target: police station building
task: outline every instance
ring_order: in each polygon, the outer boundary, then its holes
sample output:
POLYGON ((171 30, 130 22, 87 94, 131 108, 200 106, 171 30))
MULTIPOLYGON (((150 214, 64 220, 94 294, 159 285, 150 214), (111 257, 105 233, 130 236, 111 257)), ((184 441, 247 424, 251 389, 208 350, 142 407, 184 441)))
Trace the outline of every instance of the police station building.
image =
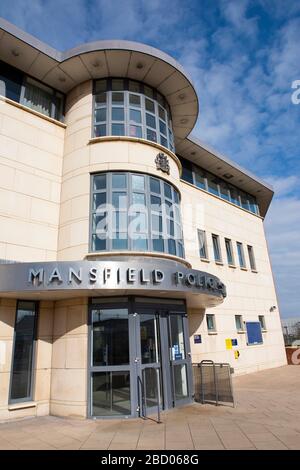
POLYGON ((193 383, 192 364, 205 360, 230 363, 237 375, 286 364, 278 307, 263 225, 263 221, 273 196, 272 189, 252 173, 209 148, 191 134, 199 113, 198 98, 190 78, 175 60, 163 52, 143 44, 124 41, 101 41, 82 45, 64 52, 57 51, 1 19, 0 29, 0 420, 46 415, 73 417, 139 417, 142 389, 149 413, 160 397, 162 410, 193 402, 193 383))

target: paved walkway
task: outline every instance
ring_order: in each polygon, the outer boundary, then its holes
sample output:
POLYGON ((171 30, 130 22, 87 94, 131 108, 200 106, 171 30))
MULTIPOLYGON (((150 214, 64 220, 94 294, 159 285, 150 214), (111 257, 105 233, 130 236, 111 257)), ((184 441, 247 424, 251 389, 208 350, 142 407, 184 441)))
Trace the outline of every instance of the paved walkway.
POLYGON ((195 404, 163 413, 162 418, 163 424, 157 424, 150 420, 133 419, 129 420, 76 420, 47 417, 28 419, 12 423, 0 425, 0 449, 108 449, 112 450, 147 449, 254 449, 300 449, 300 366, 287 366, 235 378, 234 383, 237 408, 195 404))

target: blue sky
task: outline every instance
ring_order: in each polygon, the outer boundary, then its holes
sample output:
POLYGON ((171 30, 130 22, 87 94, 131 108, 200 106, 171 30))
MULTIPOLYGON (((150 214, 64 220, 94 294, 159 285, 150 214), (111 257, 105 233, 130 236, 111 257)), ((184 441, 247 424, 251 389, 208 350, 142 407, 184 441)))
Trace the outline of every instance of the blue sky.
POLYGON ((125 39, 143 42, 163 50, 176 58, 190 74, 197 90, 200 101, 200 115, 194 133, 205 142, 273 184, 276 194, 266 219, 265 224, 281 308, 281 315, 285 317, 300 316, 300 112, 300 105, 291 104, 292 82, 300 79, 300 1, 294 0, 90 0, 0 0, 0 15, 35 36, 60 50, 71 48, 81 43, 101 39, 125 39))

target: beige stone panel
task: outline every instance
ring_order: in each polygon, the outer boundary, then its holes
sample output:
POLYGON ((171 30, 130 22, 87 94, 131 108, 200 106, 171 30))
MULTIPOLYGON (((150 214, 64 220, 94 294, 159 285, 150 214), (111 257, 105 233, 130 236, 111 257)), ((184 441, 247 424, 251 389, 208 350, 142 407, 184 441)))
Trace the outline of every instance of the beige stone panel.
POLYGON ((0 243, 0 259, 6 259, 6 244, 1 242, 0 243))
POLYGON ((74 403, 70 404, 63 402, 55 401, 51 401, 50 404, 50 414, 56 416, 62 416, 72 418, 86 418, 87 414, 87 406, 85 402, 83 403, 74 403))
POLYGON ((89 194, 90 190, 90 176, 88 173, 84 173, 76 176, 77 177, 71 177, 67 179, 63 182, 62 189, 61 198, 61 202, 71 199, 80 195, 89 194))
POLYGON ((35 198, 32 198, 31 204, 31 208, 30 219, 34 221, 37 221, 41 223, 45 223, 57 226, 59 222, 59 205, 54 203, 35 198))
POLYGON ((66 333, 69 335, 80 335, 84 334, 87 335, 88 308, 87 299, 84 299, 82 304, 76 305, 71 305, 67 307, 67 314, 66 333))
POLYGON ((64 401, 67 405, 68 402, 78 402, 79 405, 86 401, 87 378, 87 374, 86 369, 55 369, 55 367, 52 371, 51 386, 51 401, 54 400, 64 401))
POLYGON ((5 338, 7 339, 2 339, 0 335, 0 373, 9 372, 11 371, 12 363, 12 356, 13 340, 13 336, 11 339, 5 338))
POLYGON ((86 146, 91 138, 91 129, 89 128, 85 128, 81 129, 65 140, 64 150, 64 154, 66 155, 77 150, 82 147, 86 146))
POLYGON ((63 249, 58 251, 58 255, 57 256, 58 260, 63 261, 81 260, 84 259, 88 252, 88 244, 82 244, 84 245, 80 245, 63 249))
POLYGON ((83 129, 89 129, 89 132, 91 136, 92 130, 92 116, 91 109, 87 109, 90 107, 86 105, 85 114, 82 106, 78 110, 78 115, 80 112, 80 115, 76 116, 73 115, 76 113, 72 113, 72 121, 71 123, 69 118, 68 121, 65 135, 65 139, 72 138, 73 135, 83 129))
POLYGON ((0 372, 0 408, 3 407, 8 404, 8 400, 10 383, 10 372, 0 372))
POLYGON ((52 351, 52 369, 65 369, 66 365, 66 338, 63 336, 59 337, 55 337, 53 340, 52 351))
POLYGON ((81 221, 77 221, 73 222, 70 226, 70 245, 72 246, 76 246, 81 244, 88 243, 89 231, 89 221, 88 216, 85 220, 81 221))
POLYGON ((44 400, 49 400, 50 398, 51 375, 51 370, 49 369, 39 369, 35 371, 35 386, 34 399, 35 401, 44 400))
POLYGON ((71 223, 65 225, 60 227, 58 237, 58 251, 65 249, 66 249, 71 246, 71 223))
POLYGON ((35 197, 47 200, 47 202, 50 198, 51 192, 51 183, 48 179, 39 177, 35 175, 28 173, 23 172, 19 170, 16 170, 14 189, 15 191, 35 197))
POLYGON ((6 189, 13 190, 14 189, 15 173, 15 169, 10 167, 6 165, 0 164, 0 188, 4 188, 6 189))
POLYGON ((30 219, 31 202, 31 198, 23 194, 19 194, 11 190, 6 190, 0 189, 0 213, 14 217, 26 219, 30 219))
POLYGON ((49 402, 43 403, 39 403, 41 402, 37 403, 36 412, 36 416, 48 416, 50 413, 50 406, 49 402))
POLYGON ((83 369, 87 368, 87 335, 78 335, 76 336, 70 336, 66 338, 66 369, 83 369))
POLYGON ((13 409, 9 410, 9 419, 12 420, 21 419, 25 418, 32 417, 36 416, 36 405, 29 407, 18 409, 13 409))
POLYGON ((69 112, 68 111, 65 118, 65 122, 67 126, 66 132, 66 134, 69 127, 72 128, 73 125, 76 125, 76 122, 82 118, 90 117, 89 118, 91 124, 92 118, 92 100, 88 99, 89 98, 84 98, 77 104, 75 104, 69 112))
POLYGON ((52 336, 53 332, 54 312, 54 302, 50 302, 46 303, 47 302, 43 301, 40 303, 38 315, 38 336, 39 338, 44 337, 48 337, 52 336))
POLYGON ((7 421, 9 418, 9 412, 7 408, 7 406, 6 406, 3 408, 0 407, 0 424, 3 421, 7 421))
POLYGON ((0 337, 1 339, 8 338, 8 339, 12 338, 14 334, 14 330, 16 311, 16 306, 14 301, 14 305, 7 305, 3 304, 3 300, 0 300, 0 337))
MULTIPOLYGON (((2 126, 1 132, 7 137, 14 138, 17 134, 19 142, 23 142, 26 144, 35 146, 47 152, 58 155, 61 154, 63 141, 54 134, 56 133, 50 134, 48 133, 36 128, 30 124, 26 123, 21 120, 16 119, 11 117, 7 115, 3 115, 2 126)), ((43 121, 40 117, 32 115, 31 116, 42 121, 43 121)))
POLYGON ((102 164, 103 163, 129 163, 129 147, 130 143, 127 141, 109 141, 105 142, 101 142, 95 143, 89 146, 90 152, 90 164, 93 165, 98 163, 102 164))
POLYGON ((0 135, 0 156, 5 158, 9 160, 17 160, 19 146, 19 142, 14 138, 8 137, 1 134, 0 135))
POLYGON ((79 107, 92 103, 92 80, 82 83, 75 87, 68 93, 66 101, 66 120, 69 119, 69 115, 73 112, 79 107))
MULTIPOLYGON (((22 246, 15 244, 6 244, 6 260, 12 260, 22 262, 33 262, 46 261, 46 251, 42 249, 36 249, 26 246, 22 246)), ((1 225, 1 219, 0 222, 1 225)))
POLYGON ((50 200, 53 202, 60 203, 61 189, 61 183, 53 182, 52 180, 50 188, 50 200))
POLYGON ((90 201, 90 197, 89 193, 84 195, 80 196, 73 199, 72 200, 71 214, 72 220, 81 219, 88 219, 89 217, 90 201))
POLYGON ((55 306, 54 318, 53 325, 53 337, 57 337, 65 335, 67 327, 67 308, 64 306, 60 306, 61 302, 57 302, 55 306))
POLYGON ((51 368, 52 362, 52 336, 50 337, 43 337, 42 339, 38 339, 37 341, 36 348, 36 358, 35 365, 36 369, 46 369, 51 368))
POLYGON ((86 167, 89 163, 89 150, 88 146, 84 146, 66 155, 65 154, 63 165, 63 173, 66 175, 71 172, 79 168, 86 167))
MULTIPOLYGON (((57 246, 57 229, 52 227, 47 227, 37 223, 32 223, 7 217, 0 217, 0 241, 5 242, 9 241, 10 244, 21 245, 34 249, 50 249, 55 250, 57 246)), ((7 248, 7 257, 8 255, 8 246, 7 248)))
POLYGON ((170 169, 170 176, 160 171, 156 170, 156 166, 155 159, 158 153, 163 152, 155 147, 147 144, 143 144, 139 142, 129 142, 129 162, 131 163, 144 165, 154 169, 157 176, 161 176, 167 179, 171 178, 175 179, 179 182, 179 170, 176 162, 167 154, 167 157, 169 161, 170 169))
MULTIPOLYGON (((72 214, 72 199, 69 199, 61 204, 60 207, 60 218, 61 224, 70 222, 73 219, 72 214)), ((75 201, 77 199, 76 197, 75 201)))
POLYGON ((20 143, 18 152, 17 161, 33 168, 41 170, 52 175, 60 176, 62 167, 62 157, 63 145, 59 154, 52 154, 39 148, 33 146, 28 144, 20 143))
POLYGON ((53 137, 57 137, 63 140, 64 136, 64 128, 60 126, 60 125, 43 118, 43 116, 36 115, 31 112, 30 108, 26 109, 22 109, 17 106, 15 106, 11 103, 3 102, 1 104, 1 113, 4 115, 21 122, 33 128, 37 131, 41 131, 49 134, 49 138, 53 137))

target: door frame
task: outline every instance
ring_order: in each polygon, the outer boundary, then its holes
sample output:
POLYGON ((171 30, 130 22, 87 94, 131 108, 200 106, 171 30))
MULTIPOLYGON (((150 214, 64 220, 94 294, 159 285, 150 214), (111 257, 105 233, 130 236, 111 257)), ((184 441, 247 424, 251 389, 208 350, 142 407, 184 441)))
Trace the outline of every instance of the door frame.
MULTIPOLYGON (((160 349, 160 365, 162 388, 162 397, 161 401, 164 409, 168 409, 186 404, 192 401, 193 386, 192 367, 187 367, 187 379, 188 397, 175 403, 175 397, 172 382, 172 367, 170 357, 170 340, 168 311, 176 313, 176 309, 183 316, 183 328, 186 360, 182 360, 185 362, 190 358, 190 345, 186 304, 185 299, 168 299, 164 298, 140 296, 136 295, 123 297, 121 302, 116 300, 116 297, 93 297, 89 299, 88 306, 88 330, 87 385, 87 417, 94 419, 118 419, 128 417, 137 417, 141 414, 138 410, 138 371, 141 370, 141 364, 137 364, 135 361, 140 339, 139 334, 139 322, 137 317, 139 309, 148 310, 158 314, 160 349), (129 364, 118 366, 92 366, 93 343, 92 345, 92 309, 98 307, 102 309, 124 308, 128 308, 129 348, 129 364), (93 416, 92 411, 92 402, 93 398, 92 383, 92 372, 109 372, 113 371, 129 371, 130 375, 130 388, 131 414, 124 415, 93 416), (163 341, 162 337, 167 337, 169 341, 163 341), (106 302, 102 305, 103 300, 106 302)), ((155 410, 155 406, 149 410, 155 410)))

